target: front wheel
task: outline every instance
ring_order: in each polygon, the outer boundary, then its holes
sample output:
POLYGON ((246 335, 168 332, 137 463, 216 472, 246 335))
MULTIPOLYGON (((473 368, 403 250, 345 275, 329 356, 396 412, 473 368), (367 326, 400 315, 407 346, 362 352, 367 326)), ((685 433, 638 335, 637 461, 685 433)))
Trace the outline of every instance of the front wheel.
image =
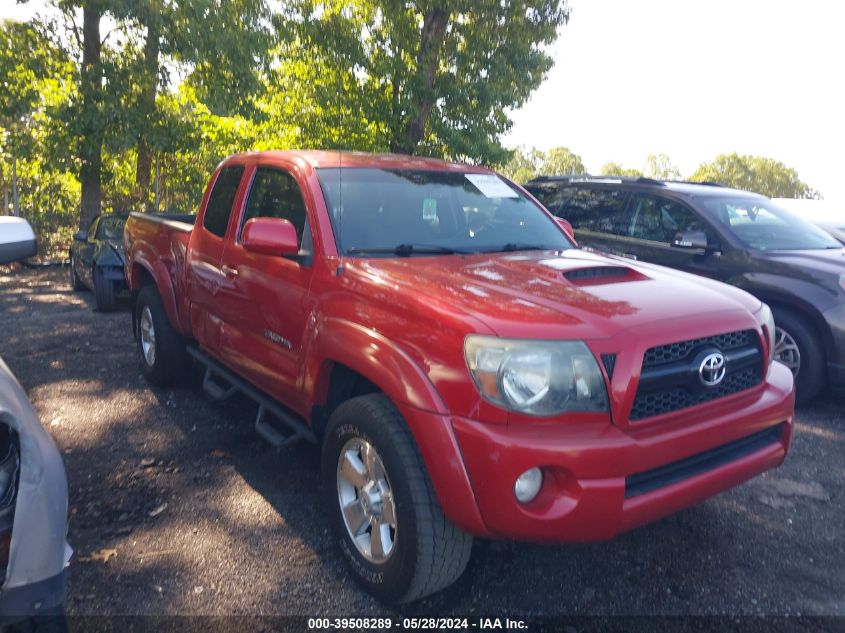
POLYGON ((790 310, 782 309, 774 309, 776 328, 774 358, 788 367, 793 373, 795 379, 796 403, 805 404, 817 395, 825 385, 825 356, 823 348, 814 330, 807 320, 790 310))
POLYGON ((471 552, 472 538, 451 524, 443 514, 415 443, 401 414, 383 394, 373 394, 352 399, 339 406, 329 420, 323 442, 322 469, 326 505, 338 544, 356 578, 370 593, 385 601, 399 603, 414 601, 443 589, 458 579, 465 569, 471 552))
POLYGON ((96 309, 101 312, 109 312, 115 309, 115 290, 113 281, 106 278, 103 270, 99 267, 95 266, 93 270, 95 305, 96 309))
POLYGON ((185 340, 172 326, 164 309, 161 299, 155 286, 150 285, 142 288, 138 295, 135 308, 135 318, 137 325, 137 339, 139 356, 144 375, 150 383, 161 386, 173 385, 184 379, 190 367, 190 357, 186 350, 185 340))
POLYGON ((73 254, 71 252, 70 257, 70 284, 73 291, 85 290, 85 286, 79 278, 76 271, 76 260, 73 254))

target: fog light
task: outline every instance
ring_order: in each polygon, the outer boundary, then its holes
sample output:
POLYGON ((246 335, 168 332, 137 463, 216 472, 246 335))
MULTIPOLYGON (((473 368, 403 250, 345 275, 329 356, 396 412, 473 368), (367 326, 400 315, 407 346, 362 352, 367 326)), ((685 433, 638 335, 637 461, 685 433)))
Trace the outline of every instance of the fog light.
POLYGON ((542 471, 538 468, 534 467, 521 474, 516 480, 514 487, 514 493, 517 500, 521 503, 528 503, 536 497, 541 487, 543 479, 542 471))

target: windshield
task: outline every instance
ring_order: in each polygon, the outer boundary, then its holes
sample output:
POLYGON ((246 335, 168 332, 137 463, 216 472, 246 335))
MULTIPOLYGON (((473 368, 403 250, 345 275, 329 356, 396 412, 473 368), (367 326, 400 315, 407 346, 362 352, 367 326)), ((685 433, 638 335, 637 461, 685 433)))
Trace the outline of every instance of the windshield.
POLYGON ((122 240, 124 227, 127 219, 125 216, 103 216, 99 223, 96 238, 103 240, 122 240))
POLYGON ((358 168, 323 168, 318 174, 340 250, 345 254, 369 256, 400 256, 541 249, 564 250, 573 246, 554 221, 532 202, 496 175, 459 173, 424 170, 397 170, 358 168))
POLYGON ((702 199, 701 204, 710 211, 713 217, 724 226, 746 246, 759 250, 808 250, 841 248, 841 244, 820 228, 791 214, 766 198, 749 197, 702 199))

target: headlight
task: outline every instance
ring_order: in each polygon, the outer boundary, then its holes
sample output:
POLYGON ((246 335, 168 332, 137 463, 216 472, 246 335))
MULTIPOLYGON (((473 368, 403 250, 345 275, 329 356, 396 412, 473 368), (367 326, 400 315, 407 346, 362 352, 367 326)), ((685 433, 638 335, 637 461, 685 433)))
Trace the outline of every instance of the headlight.
POLYGON ((769 363, 771 363, 774 357, 774 351, 776 335, 776 328, 773 314, 770 308, 767 304, 763 303, 760 313, 762 323, 768 338, 769 348, 769 363))
POLYGON ((481 394, 488 400, 507 409, 536 416, 548 416, 570 411, 587 412, 608 411, 608 401, 604 379, 594 356, 582 341, 545 341, 502 339, 488 336, 470 335, 465 339, 465 355, 467 364, 474 381, 481 394))

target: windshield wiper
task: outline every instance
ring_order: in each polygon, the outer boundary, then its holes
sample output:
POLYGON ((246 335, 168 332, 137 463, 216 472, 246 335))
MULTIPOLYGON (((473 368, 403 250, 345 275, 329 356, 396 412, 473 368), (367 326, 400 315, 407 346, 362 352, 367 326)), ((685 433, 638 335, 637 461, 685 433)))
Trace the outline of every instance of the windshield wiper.
POLYGON ((509 252, 527 250, 562 250, 559 248, 553 247, 546 245, 518 242, 511 242, 495 248, 485 249, 488 252, 509 252))
POLYGON ((432 244, 404 243, 393 247, 351 247, 346 250, 347 254, 371 255, 390 254, 402 257, 407 257, 416 254, 471 254, 478 251, 467 250, 432 244))

